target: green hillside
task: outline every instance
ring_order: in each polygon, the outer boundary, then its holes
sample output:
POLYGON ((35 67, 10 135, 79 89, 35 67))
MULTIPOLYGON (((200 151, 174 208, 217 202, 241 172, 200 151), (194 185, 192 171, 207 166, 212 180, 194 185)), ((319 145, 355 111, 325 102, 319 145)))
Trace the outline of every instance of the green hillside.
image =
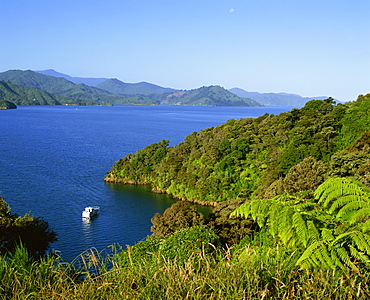
POLYGON ((24 71, 20 70, 10 70, 5 72, 0 73, 0 81, 10 82, 14 84, 23 86, 28 88, 39 89, 47 92, 53 94, 60 94, 64 91, 72 89, 76 85, 71 82, 63 78, 59 78, 45 75, 29 70, 24 71))
POLYGON ((39 89, 33 88, 28 88, 23 86, 17 85, 7 82, 0 81, 0 99, 2 99, 13 103, 17 105, 60 105, 65 104, 88 105, 93 104, 90 102, 78 99, 70 98, 59 95, 54 95, 46 92, 39 89))
POLYGON ((341 170, 340 162, 351 165, 349 160, 357 158, 337 152, 348 147, 365 132, 370 130, 370 96, 368 95, 355 102, 344 105, 335 103, 332 99, 310 101, 303 108, 276 115, 264 115, 255 119, 230 120, 225 124, 188 135, 183 142, 174 147, 168 147, 168 143, 164 141, 149 146, 133 155, 129 155, 116 162, 105 179, 150 184, 155 188, 181 198, 193 201, 215 203, 248 195, 258 195, 264 197, 278 193, 286 183, 284 179, 291 173, 293 168, 309 157, 322 167, 321 179, 333 172, 343 175, 351 174, 363 179, 356 173, 364 161, 359 160, 348 174, 341 170))
MULTIPOLYGON (((10 70, 0 74, 0 80, 29 88, 41 90, 51 94, 63 96, 63 99, 72 98, 75 100, 68 100, 70 102, 76 102, 75 99, 79 99, 79 102, 85 103, 89 102, 97 104, 103 104, 112 103, 122 98, 122 97, 114 95, 100 89, 82 84, 75 84, 65 79, 65 78, 49 76, 28 70, 27 71, 15 70, 10 70)), ((64 104, 67 101, 63 100, 64 104)))
POLYGON ((262 106, 257 102, 248 98, 243 98, 239 97, 223 88, 219 86, 209 86, 207 87, 203 87, 187 91, 181 91, 170 94, 163 97, 162 104, 170 104, 193 105, 216 106, 262 106))
POLYGON ((109 79, 96 86, 99 88, 113 94, 123 94, 134 95, 141 94, 139 95, 162 94, 174 92, 177 90, 169 88, 164 88, 157 85, 152 84, 144 82, 136 83, 125 83, 117 79, 109 79))

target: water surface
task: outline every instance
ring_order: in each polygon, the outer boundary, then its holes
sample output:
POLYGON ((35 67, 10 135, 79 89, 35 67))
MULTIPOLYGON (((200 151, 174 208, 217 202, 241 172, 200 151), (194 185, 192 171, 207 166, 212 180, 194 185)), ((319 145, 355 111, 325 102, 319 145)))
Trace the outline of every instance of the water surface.
POLYGON ((152 143, 166 139, 173 145, 180 143, 187 134, 224 123, 229 119, 257 117, 267 112, 275 114, 290 110, 292 107, 215 107, 183 106, 123 106, 101 107, 35 106, 20 106, 14 110, 0 110, 0 187, 1 195, 10 205, 13 212, 22 215, 27 213, 44 218, 58 235, 58 241, 52 244, 52 248, 61 251, 64 260, 71 260, 83 251, 91 247, 102 249, 114 243, 122 245, 131 245, 143 239, 150 234, 151 219, 155 212, 161 213, 176 201, 167 195, 153 194, 148 187, 104 183, 103 178, 115 161, 152 143), (90 222, 82 220, 81 213, 85 206, 96 205, 101 207, 101 213, 90 222))

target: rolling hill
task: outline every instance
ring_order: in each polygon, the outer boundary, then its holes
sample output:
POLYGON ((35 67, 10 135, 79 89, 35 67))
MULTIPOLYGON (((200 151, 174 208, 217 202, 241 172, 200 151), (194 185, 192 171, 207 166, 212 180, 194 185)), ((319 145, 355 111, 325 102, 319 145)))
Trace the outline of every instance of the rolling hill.
POLYGON ((219 86, 216 85, 214 86, 203 87, 186 91, 179 91, 165 96, 161 102, 161 104, 193 105, 214 106, 262 106, 261 104, 251 99, 247 98, 240 97, 234 94, 219 86))
POLYGON ((128 94, 132 95, 133 94, 137 95, 138 94, 143 95, 158 94, 162 94, 171 93, 176 91, 175 89, 167 88, 160 87, 160 86, 145 82, 135 83, 125 83, 117 79, 109 79, 96 86, 99 88, 113 94, 128 94))
POLYGON ((17 105, 59 105, 66 104, 73 105, 71 104, 80 105, 90 105, 93 103, 79 99, 75 99, 59 95, 55 95, 35 88, 28 88, 20 85, 16 85, 9 82, 0 81, 0 99, 6 101, 13 103, 17 105))

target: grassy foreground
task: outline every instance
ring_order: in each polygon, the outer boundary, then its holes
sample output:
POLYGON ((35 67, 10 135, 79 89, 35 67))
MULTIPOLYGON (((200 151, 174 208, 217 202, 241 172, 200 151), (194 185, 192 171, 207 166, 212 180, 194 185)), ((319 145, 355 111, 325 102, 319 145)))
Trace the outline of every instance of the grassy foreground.
POLYGON ((184 260, 175 258, 169 259, 160 252, 154 253, 149 252, 142 256, 136 255, 130 248, 104 257, 94 249, 82 253, 73 263, 63 263, 58 256, 52 256, 36 261, 32 260, 21 246, 14 254, 0 258, 0 299, 169 299, 368 299, 370 295, 370 275, 366 272, 342 271, 302 270, 289 265, 289 259, 278 247, 271 252, 259 253, 248 245, 235 251, 230 250, 208 254, 203 251, 193 253, 184 260))

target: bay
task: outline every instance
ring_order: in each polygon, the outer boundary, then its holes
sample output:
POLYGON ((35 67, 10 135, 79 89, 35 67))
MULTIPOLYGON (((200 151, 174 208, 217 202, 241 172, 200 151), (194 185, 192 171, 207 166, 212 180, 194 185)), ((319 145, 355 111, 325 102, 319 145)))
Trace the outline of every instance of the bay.
POLYGON ((51 244, 52 248, 60 251, 63 259, 70 261, 87 249, 95 246, 99 251, 117 242, 120 246, 131 245, 143 239, 150 234, 151 219, 155 213, 163 213, 165 209, 176 201, 171 196, 151 193, 149 187, 104 183, 103 178, 115 161, 150 144, 164 139, 169 140, 171 146, 178 144, 190 133, 211 127, 220 125, 230 119, 257 117, 266 113, 277 114, 292 109, 292 107, 211 107, 187 106, 117 106, 109 107, 33 106, 20 106, 14 110, 0 110, 0 186, 1 196, 10 204, 13 213, 21 215, 28 213, 48 221, 51 227, 58 235, 58 241, 51 244), (81 212, 85 206, 96 205, 102 207, 99 215, 90 222, 81 219, 81 212))

